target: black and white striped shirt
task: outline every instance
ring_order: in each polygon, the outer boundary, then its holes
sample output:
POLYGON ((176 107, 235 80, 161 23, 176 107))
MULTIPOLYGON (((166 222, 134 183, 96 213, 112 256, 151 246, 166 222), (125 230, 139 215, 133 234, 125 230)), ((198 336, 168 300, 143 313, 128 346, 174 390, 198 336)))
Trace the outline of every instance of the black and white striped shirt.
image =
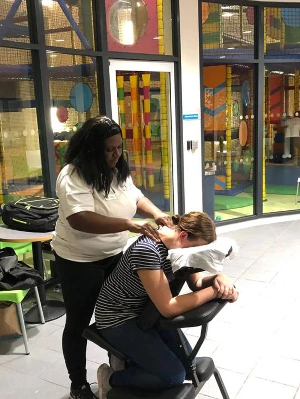
POLYGON ((130 319, 138 317, 148 302, 149 297, 140 280, 137 271, 142 269, 155 270, 162 269, 170 282, 173 277, 170 261, 167 259, 168 250, 162 242, 155 242, 146 236, 142 236, 130 246, 122 257, 116 268, 105 281, 100 291, 96 305, 95 312, 96 324, 98 329, 102 329, 119 325, 130 319))

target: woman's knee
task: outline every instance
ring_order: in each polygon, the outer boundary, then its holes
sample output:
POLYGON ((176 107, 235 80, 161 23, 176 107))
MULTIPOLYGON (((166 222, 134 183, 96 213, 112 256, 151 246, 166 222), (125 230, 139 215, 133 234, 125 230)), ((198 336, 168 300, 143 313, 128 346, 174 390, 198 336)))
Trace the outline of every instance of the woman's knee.
POLYGON ((165 384, 166 384, 166 388, 171 388, 177 386, 182 385, 185 380, 186 376, 186 372, 184 367, 181 363, 176 369, 171 368, 171 370, 169 370, 168 376, 167 376, 163 379, 165 384))

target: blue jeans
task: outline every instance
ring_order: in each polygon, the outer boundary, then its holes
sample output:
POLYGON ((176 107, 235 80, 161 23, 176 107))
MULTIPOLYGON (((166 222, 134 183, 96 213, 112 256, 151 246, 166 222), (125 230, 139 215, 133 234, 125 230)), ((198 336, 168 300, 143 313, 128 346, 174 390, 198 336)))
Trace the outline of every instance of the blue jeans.
MULTIPOLYGON (((186 358, 177 330, 166 330, 159 328, 152 328, 146 331, 142 331, 137 325, 137 319, 132 319, 119 326, 100 330, 102 335, 111 345, 124 354, 132 361, 132 365, 124 370, 114 372, 110 380, 111 386, 128 386, 151 389, 160 389, 169 388, 181 385, 184 381, 186 376, 186 371, 183 364, 186 358)), ((191 351, 191 347, 186 339, 189 350, 191 351)))

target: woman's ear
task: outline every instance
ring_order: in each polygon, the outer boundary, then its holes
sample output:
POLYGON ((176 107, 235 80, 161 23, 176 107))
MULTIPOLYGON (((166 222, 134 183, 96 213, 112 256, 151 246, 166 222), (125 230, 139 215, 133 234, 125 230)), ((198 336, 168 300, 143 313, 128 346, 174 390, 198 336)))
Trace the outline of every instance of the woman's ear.
POLYGON ((188 233, 185 231, 180 231, 179 236, 180 240, 186 240, 188 237, 188 233))

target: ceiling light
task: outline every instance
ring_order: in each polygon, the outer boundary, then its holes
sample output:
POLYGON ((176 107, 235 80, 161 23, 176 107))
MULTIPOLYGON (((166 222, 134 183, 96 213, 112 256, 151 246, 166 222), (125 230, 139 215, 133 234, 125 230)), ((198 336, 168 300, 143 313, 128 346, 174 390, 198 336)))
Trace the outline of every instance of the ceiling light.
POLYGON ((49 7, 53 7, 54 3, 54 1, 52 0, 42 0, 42 5, 45 6, 49 7))
POLYGON ((235 14, 228 12, 224 12, 223 14, 222 12, 222 17, 227 17, 225 18, 229 17, 228 18, 233 16, 235 14))

